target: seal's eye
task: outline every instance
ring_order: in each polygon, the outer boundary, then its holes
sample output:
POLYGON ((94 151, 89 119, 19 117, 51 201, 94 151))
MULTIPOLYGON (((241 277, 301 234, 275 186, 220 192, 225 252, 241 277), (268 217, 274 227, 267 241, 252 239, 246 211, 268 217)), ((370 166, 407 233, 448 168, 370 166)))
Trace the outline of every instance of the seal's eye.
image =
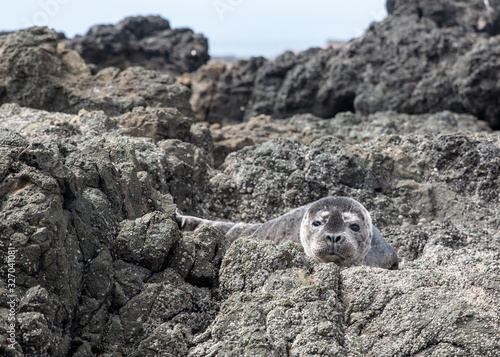
POLYGON ((321 222, 319 221, 315 221, 311 224, 315 227, 317 227, 321 225, 321 222))
POLYGON ((351 230, 356 232, 360 231, 360 226, 358 224, 354 223, 352 224, 350 224, 349 227, 351 230))

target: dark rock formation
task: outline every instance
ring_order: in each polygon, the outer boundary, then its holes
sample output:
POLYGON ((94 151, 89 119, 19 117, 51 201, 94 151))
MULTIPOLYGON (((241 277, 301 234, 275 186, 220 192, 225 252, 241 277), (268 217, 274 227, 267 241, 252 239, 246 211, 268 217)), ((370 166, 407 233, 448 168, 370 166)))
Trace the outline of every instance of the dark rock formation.
MULTIPOLYGON (((348 110, 366 114, 390 110, 412 114, 429 113, 445 110, 473 114, 490 123, 493 128, 500 128, 499 116, 500 110, 495 94, 500 90, 496 76, 498 64, 498 34, 500 30, 500 8, 497 2, 492 2, 489 9, 482 0, 466 1, 416 1, 398 0, 388 2, 387 6, 390 14, 383 22, 372 24, 363 36, 352 41, 338 50, 311 50, 297 55, 288 52, 255 68, 245 69, 254 59, 229 66, 213 79, 196 74, 192 76, 193 104, 199 120, 222 123, 246 120, 258 114, 267 114, 277 118, 285 118, 298 113, 310 113, 323 118, 329 118, 340 112, 348 110), (232 98, 228 93, 239 92, 243 87, 245 95, 232 98), (211 87, 210 92, 199 88, 211 87), (225 112, 217 108, 226 108, 225 112)), ((209 68, 199 69, 203 73, 211 72, 209 68)))
POLYGON ((478 116, 478 117, 487 119, 494 128, 500 129, 500 107, 497 99, 500 94, 499 79, 500 62, 499 58, 500 50, 500 41, 498 35, 475 45, 471 50, 458 60, 455 69, 457 76, 454 82, 461 100, 466 110, 478 116))
POLYGON ((199 121, 207 121, 211 123, 235 123, 243 121, 245 117, 246 109, 251 99, 257 72, 267 61, 263 58, 259 57, 248 60, 242 60, 233 65, 218 63, 209 64, 202 67, 192 75, 187 84, 191 87, 193 93, 190 101, 199 121))
POLYGON ((388 14, 392 14, 394 11, 396 3, 396 0, 387 0, 386 3, 386 9, 388 13, 388 14))
MULTIPOLYGON (((145 339, 159 329, 165 333, 171 330, 189 333, 206 328, 215 315, 209 287, 215 284, 217 271, 227 244, 224 237, 213 232, 198 232, 193 237, 182 239, 173 217, 175 209, 170 192, 174 193, 180 209, 196 205, 205 184, 208 155, 204 154, 204 149, 188 142, 200 140, 196 129, 192 136, 185 118, 176 110, 145 108, 116 119, 109 119, 103 112, 82 113, 78 116, 32 110, 9 104, 0 108, 0 139, 2 158, 0 169, 0 236, 2 256, 6 257, 9 244, 15 247, 16 296, 20 298, 17 302, 16 323, 18 350, 22 355, 61 356, 72 354, 101 354, 107 352, 143 355, 156 344, 145 339), (136 131, 130 136, 130 125, 122 130, 120 123, 144 123, 145 114, 160 127, 182 128, 175 131, 155 131, 155 141, 148 137, 150 130, 136 131), (184 282, 184 278, 197 283, 198 287, 184 282), (192 256, 192 263, 185 262, 188 253, 192 256), (8 127, 18 129, 24 136, 8 127), (176 316, 178 322, 169 321, 176 316), (180 139, 170 138, 171 133, 180 139)), ((0 302, 2 309, 8 305, 8 296, 3 293, 0 302)), ((6 318, 0 326, 2 336, 6 336, 6 318)), ((6 344, 3 340, 0 354, 7 355, 6 344)))
MULTIPOLYGON (((288 51, 271 62, 261 58, 253 58, 222 67, 217 63, 209 64, 202 67, 191 76, 191 86, 193 93, 191 100, 197 119, 211 123, 235 123, 249 120, 250 117, 261 114, 266 114, 278 117, 285 117, 291 114, 309 112, 319 116, 323 115, 321 107, 317 105, 315 98, 317 94, 325 63, 328 57, 339 51, 335 49, 324 50, 313 49, 296 55, 288 51)), ((352 109, 352 103, 346 106, 339 102, 337 111, 352 109)))
POLYGON ((192 72, 209 60, 207 39, 202 34, 194 34, 192 30, 186 28, 172 29, 168 21, 158 16, 139 16, 127 18, 115 25, 98 25, 93 27, 83 36, 77 36, 73 39, 68 41, 69 47, 77 51, 87 63, 95 65, 97 70, 112 66, 123 70, 131 66, 141 66, 148 69, 175 73, 192 72))
MULTIPOLYGON (((77 52, 67 48, 53 31, 38 27, 0 36, 0 181, 0 356, 256 356, 500 356, 500 136, 477 118, 497 118, 497 38, 492 36, 495 12, 489 9, 482 30, 473 26, 484 15, 478 3, 420 1, 418 6, 395 0, 388 20, 372 26, 364 37, 339 50, 314 50, 301 54, 286 53, 275 61, 254 59, 233 65, 204 66, 195 74, 178 78, 139 67, 102 69, 94 76, 77 52), (216 228, 204 227, 192 233, 180 232, 174 218, 176 210, 206 218, 261 222, 327 195, 350 196, 365 204, 386 240, 397 250, 401 263, 398 271, 315 263, 308 258, 300 245, 290 242, 279 246, 247 236, 230 244, 216 228), (188 102, 189 90, 175 81, 190 83, 198 103, 196 120, 188 102), (212 115, 216 122, 246 121, 237 125, 201 124, 195 121, 212 115), (237 116, 230 118, 223 108, 239 108, 237 116), (422 114, 404 114, 380 109, 402 109, 422 114), (353 108, 359 112, 331 113, 353 108), (272 114, 247 118, 257 112, 272 114)), ((166 26, 164 20, 142 22, 124 30, 138 37, 166 26)))
POLYGON ((175 84, 175 77, 138 67, 130 67, 122 71, 117 68, 106 68, 93 76, 85 63, 77 53, 58 41, 56 32, 43 28, 31 28, 0 36, 0 103, 17 103, 24 106, 60 112, 77 113, 80 109, 105 111, 109 115, 119 115, 139 106, 175 107, 187 115, 193 114, 189 103, 190 91, 184 86, 175 84))
POLYGON ((331 136, 322 137, 307 145, 296 139, 282 139, 266 142, 258 146, 248 146, 228 156, 222 166, 218 177, 211 180, 211 191, 216 192, 217 199, 209 201, 209 209, 214 211, 213 216, 223 213, 232 220, 267 220, 291 209, 329 195, 354 197, 363 202, 382 224, 416 224, 432 220, 448 221, 459 224, 469 217, 481 217, 492 224, 490 218, 495 217, 494 208, 498 200, 499 180, 495 175, 498 170, 499 151, 495 136, 485 142, 484 135, 444 134, 430 137, 411 135, 382 136, 363 144, 351 144, 344 140, 331 136), (384 201, 382 207, 378 202, 384 201))

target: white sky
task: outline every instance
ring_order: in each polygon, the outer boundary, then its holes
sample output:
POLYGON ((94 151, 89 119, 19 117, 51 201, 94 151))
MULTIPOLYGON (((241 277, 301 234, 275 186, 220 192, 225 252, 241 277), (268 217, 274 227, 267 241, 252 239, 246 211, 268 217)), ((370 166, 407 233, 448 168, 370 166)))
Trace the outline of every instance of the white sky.
POLYGON ((210 55, 265 56, 274 56, 286 50, 304 50, 310 47, 324 45, 328 39, 348 40, 361 34, 372 21, 380 21, 386 16, 385 0, 224 0, 145 0, 141 1, 125 0, 112 1, 100 0, 36 0, 4 1, 0 15, 0 30, 15 30, 33 25, 47 26, 63 32, 69 37, 79 34, 83 34, 93 25, 107 23, 116 23, 127 16, 144 15, 160 15, 169 20, 172 27, 188 27, 209 37, 210 55))

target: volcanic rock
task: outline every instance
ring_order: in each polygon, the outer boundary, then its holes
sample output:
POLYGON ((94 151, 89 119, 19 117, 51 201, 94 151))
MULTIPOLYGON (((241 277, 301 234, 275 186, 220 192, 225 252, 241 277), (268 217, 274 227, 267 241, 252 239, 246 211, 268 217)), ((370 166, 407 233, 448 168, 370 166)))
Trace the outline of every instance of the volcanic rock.
POLYGON ((82 109, 91 110, 103 110, 109 115, 116 115, 128 112, 137 106, 174 107, 188 115, 193 115, 189 102, 190 92, 185 86, 175 84, 175 77, 138 67, 130 67, 122 71, 116 68, 106 68, 93 76, 85 63, 76 52, 67 48, 63 43, 59 42, 57 33, 51 29, 34 27, 0 36, 0 103, 17 103, 26 107, 76 114, 82 109))
POLYGON ((194 71, 209 60, 207 39, 202 34, 196 34, 188 28, 172 29, 168 21, 159 16, 138 16, 127 18, 115 25, 98 25, 93 27, 83 36, 77 36, 67 42, 72 49, 78 52, 87 63, 95 65, 97 71, 106 67, 116 67, 123 70, 131 66, 141 66, 148 69, 176 73, 190 72, 194 71))
MULTIPOLYGON (((500 191, 500 138, 471 116, 448 112, 415 116, 390 112, 367 116, 343 113, 328 121, 302 114, 279 123, 263 116, 250 122, 254 127, 245 129, 256 142, 229 154, 218 171, 210 167, 211 156, 208 130, 200 135, 200 126, 174 108, 141 108, 112 119, 102 112, 81 112, 79 116, 41 111, 10 104, 0 107, 0 151, 5 159, 0 164, 0 250, 7 257, 7 247, 15 247, 16 296, 19 308, 15 318, 18 353, 3 344, 1 354, 54 356, 119 353, 136 356, 163 354, 202 356, 237 351, 275 355, 344 354, 348 356, 367 354, 437 355, 449 350, 455 355, 496 355, 500 350, 500 340, 494 332, 499 318, 500 285, 497 281, 500 244, 498 199, 500 191), (402 259, 398 272, 362 267, 341 268, 309 261, 301 246, 290 242, 280 246, 246 237, 231 244, 215 228, 204 228, 192 233, 180 233, 174 220, 175 209, 202 217, 261 222, 326 195, 342 195, 356 198, 368 208, 377 226, 402 259), (265 128, 292 138, 264 138, 265 128)), ((1 316, 9 316, 6 293, 0 300, 1 316)), ((6 336, 7 318, 0 323, 1 336, 6 336)))
MULTIPOLYGON (((210 64, 180 78, 140 67, 106 67, 94 75, 78 53, 67 47, 53 30, 34 28, 0 35, 0 277, 0 356, 242 356, 500 356, 500 136, 482 118, 494 126, 497 115, 497 40, 494 33, 498 1, 491 1, 488 9, 478 1, 390 1, 390 16, 341 49, 313 50, 300 54, 288 52, 275 60, 253 59, 233 64, 210 64), (203 227, 193 232, 181 232, 175 220, 176 211, 204 218, 261 223, 292 209, 329 195, 353 197, 367 207, 375 224, 400 257, 399 270, 317 263, 308 258, 300 244, 289 242, 279 245, 245 236, 231 243, 214 227, 203 227), (188 103, 190 92, 180 81, 192 87, 197 118, 188 103)), ((120 34, 137 38, 170 30, 163 19, 123 21, 120 34)))
POLYGON ((498 53, 498 39, 496 35, 500 32, 500 8, 497 2, 491 2, 489 8, 482 0, 466 1, 416 1, 399 0, 387 2, 389 17, 378 23, 372 23, 364 35, 351 41, 339 49, 313 49, 297 54, 287 52, 272 60, 253 65, 257 59, 252 59, 222 68, 217 67, 217 76, 207 76, 202 74, 215 71, 211 67, 203 68, 192 76, 193 95, 191 99, 198 120, 222 124, 248 120, 256 115, 263 114, 284 119, 294 114, 309 113, 322 118, 330 118, 340 112, 354 111, 365 115, 388 110, 411 114, 431 113, 448 110, 458 113, 470 113, 490 123, 493 128, 499 128, 499 107, 495 93, 499 90, 496 78, 498 53), (231 98, 230 93, 242 93, 231 98))

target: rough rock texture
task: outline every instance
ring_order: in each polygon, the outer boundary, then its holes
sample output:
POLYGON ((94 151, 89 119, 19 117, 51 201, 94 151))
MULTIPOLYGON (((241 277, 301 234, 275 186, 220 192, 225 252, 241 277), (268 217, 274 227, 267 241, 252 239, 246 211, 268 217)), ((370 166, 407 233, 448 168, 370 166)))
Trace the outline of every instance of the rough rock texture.
MULTIPOLYGON (((3 340, 1 355, 23 356, 110 355, 117 353, 130 356, 183 355, 200 356, 233 354, 238 355, 299 356, 322 355, 440 356, 497 355, 500 351, 500 337, 495 333, 500 316, 499 251, 500 138, 473 117, 446 112, 430 115, 410 116, 388 112, 367 117, 347 113, 325 122, 309 116, 295 116, 285 124, 259 118, 252 123, 291 131, 290 139, 275 139, 231 152, 218 171, 210 168, 210 133, 174 108, 140 108, 113 119, 100 112, 82 112, 78 115, 44 112, 11 104, 0 107, 0 148, 2 155, 0 170, 0 249, 6 257, 8 245, 15 247, 16 351, 3 340), (182 235, 173 219, 176 206, 188 214, 259 222, 326 195, 351 195, 365 204, 387 240, 396 248, 403 262, 398 272, 358 266, 341 270, 334 265, 319 265, 307 259, 300 245, 289 243, 279 246, 249 238, 231 244, 214 227, 182 235), (468 126, 473 131, 451 132, 468 126), (444 134, 431 134, 430 126, 444 134)), ((7 293, 0 298, 0 335, 7 336, 9 309, 7 293)), ((250 127, 248 136, 260 134, 250 127)))
POLYGON ((498 200, 499 178, 499 160, 498 135, 492 136, 456 133, 433 136, 407 135, 395 135, 383 136, 363 144, 352 144, 333 136, 325 136, 307 145, 296 139, 282 139, 266 142, 258 146, 249 146, 229 155, 221 167, 221 171, 210 182, 211 190, 216 192, 217 199, 204 202, 206 208, 233 220, 265 220, 312 201, 330 195, 352 196, 364 203, 381 224, 416 224, 421 221, 446 220, 461 223, 468 217, 477 217, 495 226, 495 206, 498 200))
POLYGON ((366 116, 348 112, 340 113, 333 118, 325 120, 310 114, 299 114, 286 119, 280 120, 264 115, 250 118, 249 122, 233 125, 221 126, 217 124, 210 126, 215 148, 214 154, 217 167, 224 162, 227 155, 248 146, 261 144, 269 140, 283 137, 299 139, 305 143, 309 143, 326 135, 333 135, 341 139, 345 139, 352 143, 361 143, 367 140, 376 138, 381 135, 402 134, 418 134, 425 135, 438 132, 443 133, 450 133, 462 130, 477 132, 489 130, 486 123, 479 121, 471 115, 459 114, 446 111, 432 114, 412 115, 390 112, 380 112, 366 116))
POLYGON ((265 242, 241 239, 230 248, 223 263, 220 280, 227 297, 217 317, 203 337, 203 342, 190 351, 189 356, 243 355, 248 356, 417 356, 495 356, 500 350, 500 339, 495 329, 499 327, 498 300, 499 296, 498 255, 483 254, 480 259, 463 252, 454 255, 453 249, 430 244, 420 263, 407 265, 403 270, 394 272, 358 267, 341 271, 333 264, 311 265, 294 243, 277 247, 265 242), (473 271, 468 268, 472 263, 478 268, 473 271), (253 261, 263 262, 259 267, 253 261))
POLYGON ((198 124, 188 102, 189 91, 171 76, 139 67, 103 69, 94 76, 79 55, 58 42, 55 32, 38 27, 0 36, 0 137, 0 355, 5 356, 393 356, 500 356, 500 135, 476 117, 496 116, 496 49, 494 0, 486 16, 478 2, 419 1, 420 6, 398 0, 388 3, 392 14, 385 22, 373 25, 364 37, 339 50, 287 53, 275 61, 255 59, 232 66, 202 67, 197 73, 177 80, 189 83, 195 94, 203 92, 196 113, 217 114, 217 122, 243 121, 256 108, 264 114, 237 125, 198 124), (205 218, 262 222, 326 195, 352 196, 365 205, 387 241, 396 249, 402 261, 398 271, 315 263, 308 259, 300 245, 289 242, 279 246, 245 236, 231 244, 213 227, 204 227, 192 233, 180 233, 174 218, 175 210, 205 218), (428 43, 416 36, 416 46, 437 46, 443 57, 416 59, 405 43, 418 26, 429 38, 428 43), (414 90, 412 63, 423 65, 433 77, 418 83, 420 95, 414 90), (397 114, 399 99, 411 92, 404 105, 419 103, 422 114, 397 114), (334 71, 338 77, 321 77, 318 88, 307 86, 317 66, 334 71), (384 90, 369 87, 381 73, 394 82, 384 90), (370 43, 400 39, 392 44, 393 58, 370 43), (324 91, 327 81, 347 84, 340 91, 324 91), (232 110, 242 105, 236 119, 224 114, 224 105, 232 110), (367 66, 360 54, 371 52, 374 62, 367 66), (385 26, 393 30, 382 37, 374 34, 385 26), (408 91, 392 88, 400 81, 408 84, 408 91), (358 105, 371 111, 342 112, 358 105), (443 61, 452 65, 458 77, 451 76, 443 61), (431 71, 442 64, 443 77, 431 71), (356 86, 340 81, 355 78, 356 86), (317 102, 318 92, 329 100, 317 102), (224 78, 225 86, 211 78, 224 78), (483 18, 484 28, 476 27, 483 18))
MULTIPOLYGON (((40 111, 9 104, 0 107, 0 139, 2 158, 0 168, 0 232, 2 256, 6 257, 9 243, 15 247, 16 294, 19 298, 16 324, 17 354, 2 343, 2 355, 50 356, 89 355, 117 352, 126 355, 155 355, 154 350, 164 348, 152 337, 159 333, 163 341, 169 333, 175 336, 189 335, 205 328, 214 317, 215 309, 211 289, 217 280, 216 273, 227 245, 225 238, 216 232, 199 232, 183 239, 173 218, 175 209, 170 192, 174 194, 179 208, 190 206, 200 200, 209 158, 204 149, 189 142, 199 140, 199 135, 191 134, 192 119, 187 119, 176 109, 139 108, 125 117, 109 118, 102 112, 83 112, 78 116, 40 111), (138 130, 130 136, 131 123, 141 123, 145 130, 138 130), (152 130, 147 124, 156 121, 158 130, 152 130), (185 262, 189 256, 192 264, 185 262)), ((0 299, 2 312, 0 326, 2 336, 6 336, 8 296, 4 293, 0 299)), ((177 352, 188 347, 170 343, 168 339, 163 343, 177 352)), ((2 277, 8 271, 2 266, 2 277)))
POLYGON ((233 65, 227 65, 223 63, 215 63, 202 66, 201 68, 192 75, 187 84, 190 85, 193 93, 190 101, 196 114, 196 118, 201 121, 205 120, 212 123, 241 122, 244 118, 246 107, 251 98, 257 71, 266 61, 263 57, 240 61, 233 65), (228 118, 228 113, 232 114, 228 118))
POLYGON ((246 120, 259 114, 267 114, 277 118, 285 118, 298 113, 310 113, 323 118, 329 118, 340 112, 350 110, 365 114, 391 110, 410 114, 429 113, 445 110, 471 114, 489 122, 492 127, 500 129, 500 116, 498 70, 500 21, 500 4, 491 0, 488 8, 483 0, 464 1, 420 1, 399 0, 388 2, 389 16, 380 23, 373 23, 363 36, 350 42, 339 50, 311 50, 297 54, 288 52, 269 62, 253 59, 228 66, 221 71, 218 64, 208 64, 192 76, 192 103, 199 120, 222 123, 246 120))
POLYGON ((138 106, 165 107, 174 107, 186 114, 191 115, 192 111, 189 101, 190 91, 184 86, 175 83, 175 77, 138 67, 130 67, 122 71, 117 68, 107 68, 100 71, 94 76, 90 73, 89 68, 76 51, 68 49, 64 43, 58 42, 57 33, 51 29, 34 27, 0 36, 0 104, 14 102, 27 107, 76 114, 80 109, 93 110, 103 110, 109 115, 115 115, 127 112, 138 106))
POLYGON ((177 73, 190 72, 194 71, 209 60, 207 38, 200 34, 194 34, 192 30, 186 28, 172 29, 168 21, 159 16, 136 17, 129 17, 115 25, 98 25, 93 27, 83 36, 77 36, 67 42, 71 48, 78 52, 87 63, 94 65, 97 70, 112 66, 124 69, 130 66, 141 66, 148 69, 177 73))
MULTIPOLYGON (((479 125, 478 134, 464 133, 426 135, 381 133, 372 138, 357 132, 357 126, 342 140, 329 135, 307 144, 294 139, 278 139, 256 146, 249 146, 230 155, 221 168, 222 172, 210 181, 222 202, 210 201, 209 208, 218 214, 223 210, 231 220, 262 221, 305 203, 327 195, 344 195, 354 197, 366 204, 403 261, 402 267, 397 273, 359 267, 339 271, 334 265, 311 265, 298 246, 292 244, 276 247, 267 242, 241 239, 231 246, 223 262, 219 279, 221 292, 226 298, 216 318, 197 346, 190 351, 191 356, 225 355, 306 356, 314 355, 377 356, 460 356, 477 355, 494 356, 500 352, 500 337, 489 326, 498 326, 500 293, 499 274, 500 245, 498 204, 500 195, 500 137, 482 132, 479 125), (370 140, 359 145, 360 139, 370 140)), ((387 130, 425 132, 429 118, 418 116, 386 126, 387 130), (416 126, 412 129, 404 126, 409 123, 416 126)), ((453 129, 453 118, 468 118, 441 112, 443 132, 453 129)), ((395 113, 378 113, 378 117, 387 120, 395 113)), ((377 124, 365 130, 377 132, 377 124)), ((357 116, 349 114, 351 120, 357 116)))

